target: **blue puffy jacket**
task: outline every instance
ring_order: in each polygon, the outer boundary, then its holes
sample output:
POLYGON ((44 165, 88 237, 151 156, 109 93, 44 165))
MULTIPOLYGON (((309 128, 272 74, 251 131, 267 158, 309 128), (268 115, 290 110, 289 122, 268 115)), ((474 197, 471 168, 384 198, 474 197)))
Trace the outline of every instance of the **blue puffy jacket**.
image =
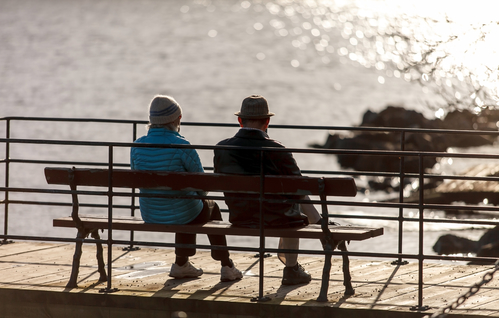
MULTIPOLYGON (((195 149, 159 148, 131 147, 131 166, 132 170, 149 170, 162 171, 193 172, 204 172, 198 154, 195 149)), ((195 219, 203 208, 203 204, 201 200, 191 199, 180 199, 144 197, 140 197, 139 200, 141 213, 143 220, 147 223, 176 224, 186 224, 195 219)), ((151 128, 146 135, 136 140, 135 143, 168 144, 180 144, 189 145, 190 143, 182 136, 178 133, 164 128, 151 128)), ((155 193, 174 194, 179 193, 192 195, 197 192, 186 192, 148 189, 140 189, 142 193, 155 193)))

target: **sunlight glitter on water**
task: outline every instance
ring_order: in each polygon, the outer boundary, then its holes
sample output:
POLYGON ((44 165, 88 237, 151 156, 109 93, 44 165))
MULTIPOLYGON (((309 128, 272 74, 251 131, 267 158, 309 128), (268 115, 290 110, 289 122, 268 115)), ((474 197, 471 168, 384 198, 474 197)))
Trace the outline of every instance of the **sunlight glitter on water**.
MULTIPOLYGON (((246 9, 264 7, 276 17, 270 24, 282 35, 294 37, 291 41, 293 46, 300 49, 314 49, 320 58, 328 54, 337 54, 342 58, 342 62, 357 63, 367 68, 374 68, 385 71, 387 76, 397 76, 396 72, 402 71, 407 81, 425 81, 424 85, 433 86, 433 89, 449 95, 449 100, 453 103, 482 107, 499 104, 498 92, 499 27, 487 1, 474 2, 472 7, 466 2, 444 1, 417 1, 376 0, 348 1, 318 0, 280 0, 270 1, 255 0, 242 2, 241 6, 246 9), (329 37, 344 38, 343 44, 338 48, 330 47, 329 37), (481 86, 478 95, 474 92, 481 86)), ((295 59, 291 63, 293 67, 305 66, 305 62, 295 59)), ((383 84, 384 80, 381 75, 378 83, 383 84)))

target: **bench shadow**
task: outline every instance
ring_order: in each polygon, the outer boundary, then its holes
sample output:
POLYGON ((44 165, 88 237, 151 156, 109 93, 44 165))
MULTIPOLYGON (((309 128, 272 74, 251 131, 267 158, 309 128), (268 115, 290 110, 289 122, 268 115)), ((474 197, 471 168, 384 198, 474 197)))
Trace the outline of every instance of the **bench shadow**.
POLYGON ((169 290, 178 286, 186 283, 187 282, 198 280, 200 279, 199 277, 197 278, 183 278, 179 279, 173 278, 169 278, 165 281, 164 286, 162 289, 163 290, 169 290))
POLYGON ((234 280, 236 281, 224 282, 219 282, 215 285, 210 288, 211 289, 199 290, 196 291, 188 297, 186 298, 189 299, 203 300, 209 297, 213 297, 213 301, 219 298, 227 297, 223 295, 225 295, 225 291, 226 291, 233 285, 241 281, 239 280, 234 280), (213 294, 218 293, 215 295, 213 294))
POLYGON ((291 292, 300 288, 307 286, 309 284, 300 284, 296 285, 280 285, 280 286, 275 293, 270 293, 265 296, 272 298, 271 299, 273 304, 279 304, 286 300, 286 296, 291 292))
POLYGON ((181 291, 181 289, 174 289, 176 288, 187 282, 198 280, 201 278, 184 278, 180 279, 170 278, 164 282, 163 287, 155 292, 152 296, 153 297, 159 297, 170 298, 181 291))
MULTIPOLYGON (((95 282, 85 286, 79 293, 83 293, 95 288, 99 285, 103 284, 107 285, 107 281, 95 281, 95 282)), ((98 274, 98 270, 94 270, 82 278, 80 278, 77 282, 78 285, 83 284, 81 283, 85 281, 94 275, 98 274)), ((130 253, 130 251, 125 251, 125 252, 121 254, 114 258, 113 263, 123 257, 130 253)), ((79 289, 79 287, 73 288, 75 287, 65 287, 63 291, 65 292, 69 292, 76 289, 79 289)), ((107 272, 108 269, 106 265, 105 270, 106 268, 106 274, 109 275, 107 272)))
MULTIPOLYGON (((224 282, 219 282, 210 288, 198 290, 193 293, 185 299, 190 299, 203 300, 209 297, 216 299, 223 296, 225 291, 229 289, 232 285, 241 281, 236 279, 236 281, 224 282)), ((172 278, 167 280, 166 281, 162 289, 154 293, 153 297, 170 297, 181 291, 174 289, 188 282, 198 280, 201 278, 188 278, 178 279, 172 278)))

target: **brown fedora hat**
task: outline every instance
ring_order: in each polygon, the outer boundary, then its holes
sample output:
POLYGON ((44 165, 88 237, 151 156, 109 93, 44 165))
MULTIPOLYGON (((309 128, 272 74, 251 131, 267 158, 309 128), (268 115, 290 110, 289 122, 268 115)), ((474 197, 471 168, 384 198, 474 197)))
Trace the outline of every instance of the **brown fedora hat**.
POLYGON ((269 111, 267 100, 263 96, 259 95, 251 95, 243 100, 240 111, 235 113, 235 115, 242 118, 255 119, 259 119, 268 118, 275 115, 275 114, 269 111))

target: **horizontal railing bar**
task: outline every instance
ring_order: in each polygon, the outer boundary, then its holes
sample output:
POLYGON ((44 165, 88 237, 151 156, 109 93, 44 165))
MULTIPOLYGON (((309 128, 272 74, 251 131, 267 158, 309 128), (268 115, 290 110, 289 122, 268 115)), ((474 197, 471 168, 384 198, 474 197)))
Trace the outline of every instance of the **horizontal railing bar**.
MULTIPOLYGON (((391 177, 399 177, 401 173, 393 172, 383 172, 379 173, 375 172, 367 172, 337 171, 301 170, 302 174, 340 175, 361 176, 391 177)), ((93 166, 99 166, 106 167, 110 164, 102 162, 88 162, 66 161, 35 160, 27 159, 10 159, 9 163, 18 163, 41 164, 64 165, 93 166)), ((490 182, 495 181, 499 182, 499 177, 491 176, 477 176, 455 175, 446 175, 424 174, 424 178, 435 178, 445 180, 459 180, 482 181, 488 181, 490 182)), ((127 168, 130 167, 130 163, 114 163, 113 166, 118 167, 123 167, 127 168)), ((420 175, 416 173, 405 173, 403 177, 410 178, 416 178, 420 175)), ((213 167, 203 167, 203 169, 209 171, 213 170, 213 167)), ((7 161, 5 160, 0 160, 0 163, 7 161)))
MULTIPOLYGON (((315 170, 301 170, 302 174, 340 175, 361 176, 386 177, 399 177, 401 173, 395 172, 385 172, 339 171, 315 170)), ((18 163, 41 164, 63 165, 94 166, 99 166, 106 167, 110 164, 102 162, 89 162, 67 161, 40 160, 22 159, 9 159, 9 163, 18 163)), ((424 174, 424 178, 440 179, 445 180, 461 180, 484 181, 499 181, 499 177, 489 176, 482 176, 450 175, 446 175, 424 174)), ((416 173, 405 173, 403 177, 410 178, 416 178, 420 176, 416 173)), ((130 163, 114 163, 113 166, 118 167, 130 167, 130 163)), ((205 171, 212 171, 214 167, 203 167, 205 171)), ((7 159, 1 159, 0 163, 7 162, 7 159)))
MULTIPOLYGON (((329 218, 354 219, 367 219, 372 220, 397 221, 403 220, 405 222, 420 222, 419 218, 415 218, 392 216, 354 215, 356 214, 329 214, 329 218)), ((499 225, 499 221, 484 221, 476 219, 449 219, 445 218, 433 219, 425 218, 424 221, 428 223, 440 223, 459 224, 482 225, 499 225)), ((64 206, 71 207, 73 203, 67 202, 34 201, 9 200, 9 204, 28 205, 57 206, 64 206)), ((79 207, 96 208, 108 208, 107 204, 80 203, 79 207)), ((123 209, 139 209, 139 206, 123 205, 113 205, 112 208, 123 209)), ((228 213, 225 209, 223 212, 228 213)), ((0 204, 4 203, 2 200, 0 204)))
POLYGON ((443 175, 427 174, 423 174, 424 179, 425 178, 438 178, 444 180, 462 180, 483 181, 493 181, 497 182, 499 181, 499 177, 491 176, 477 176, 457 175, 443 175))
MULTIPOLYGON (((26 205, 31 205, 50 206, 71 207, 73 203, 65 202, 57 202, 35 201, 31 201, 13 200, 9 200, 9 204, 26 205)), ((82 203, 78 204, 80 207, 97 208, 108 208, 107 204, 84 203, 82 203)), ((133 207, 130 205, 121 205, 117 204, 112 206, 113 208, 124 209, 130 209, 133 207)), ((139 206, 134 206, 135 209, 139 209, 139 206)))
MULTIPOLYGON (((412 222, 416 223, 421 222, 419 218, 400 217, 396 216, 391 217, 387 216, 368 216, 364 215, 344 214, 327 214, 331 218, 354 219, 382 220, 387 221, 397 221, 412 222)), ((424 223, 438 223, 459 224, 482 225, 493 225, 491 226, 499 225, 499 220, 495 221, 494 220, 484 221, 477 219, 460 219, 438 218, 439 219, 424 218, 424 223)))
MULTIPOLYGON (((181 244, 158 242, 139 241, 121 240, 111 240, 112 245, 135 245, 157 247, 166 247, 171 248, 176 246, 181 247, 189 247, 198 249, 217 250, 228 250, 252 252, 259 252, 262 250, 258 247, 222 246, 217 246, 193 244, 181 244)), ((82 241, 87 244, 96 243, 108 244, 110 240, 102 239, 98 240, 94 239, 83 239, 62 238, 54 237, 32 236, 6 235, 0 235, 0 239, 4 239, 36 241, 72 242, 73 243, 82 241)), ((264 252, 293 252, 298 253, 324 255, 325 251, 315 250, 294 250, 286 249, 264 248, 264 252)), ((378 256, 374 253, 356 253, 361 255, 365 254, 371 257, 378 256)), ((341 255, 345 252, 331 252, 332 255, 341 255)), ((407 255, 410 257, 414 258, 414 255, 407 255)))
MULTIPOLYGON (((409 133, 427 133, 450 134, 484 135, 499 135, 499 131, 487 130, 467 130, 445 129, 412 128, 396 127, 375 127, 357 126, 353 127, 347 126, 322 126, 300 125, 293 125, 271 124, 268 128, 287 129, 314 130, 333 130, 384 132, 400 133, 404 132, 409 133)), ((43 121, 66 122, 84 122, 107 123, 138 124, 148 124, 148 121, 138 120, 87 118, 65 118, 43 117, 28 117, 13 116, 9 117, 2 117, 0 120, 21 121, 43 121)), ((191 126, 214 127, 239 127, 239 125, 235 123, 217 123, 195 122, 186 122, 182 122, 182 125, 191 126)))
POLYGON ((344 149, 314 149, 292 148, 258 147, 221 146, 217 145, 208 145, 154 144, 140 143, 118 142, 75 141, 59 140, 15 139, 0 138, 0 142, 15 144, 40 144, 63 145, 79 146, 126 147, 166 148, 191 149, 205 150, 222 149, 228 150, 236 148, 242 150, 253 150, 279 152, 306 153, 313 154, 359 154, 377 156, 394 156, 398 157, 402 156, 409 157, 437 157, 487 159, 499 159, 499 155, 494 154, 460 153, 434 152, 410 151, 374 150, 344 149))
MULTIPOLYGON (((392 221, 396 222, 401 220, 405 222, 420 222, 420 218, 415 218, 392 216, 387 216, 344 214, 329 214, 329 218, 354 219, 361 219, 382 221, 392 221)), ((492 226, 499 225, 499 221, 490 220, 468 219, 456 219, 440 218, 436 219, 424 218, 424 222, 429 223, 465 224, 476 225, 490 225, 492 226)), ((60 206, 71 207, 73 203, 67 202, 58 202, 36 201, 9 200, 9 204, 28 205, 53 206, 60 206)), ((79 207, 96 208, 108 208, 109 206, 105 204, 79 203, 79 207)), ((113 208, 120 209, 131 209, 132 205, 121 205, 117 204, 112 206, 113 208)), ((133 206, 134 209, 139 209, 139 206, 133 206)), ((0 205, 6 202, 0 201, 0 205)), ((229 211, 222 211, 227 213, 229 211)))
MULTIPOLYGON (((344 252, 338 251, 331 251, 330 254, 334 256, 340 256, 346 254, 350 256, 362 257, 389 258, 400 258, 417 260, 421 258, 418 254, 385 253, 359 252, 348 251, 344 252)), ((82 241, 81 239, 63 238, 54 237, 32 236, 6 235, 0 235, 0 239, 11 240, 42 241, 74 243, 82 241)), ((190 244, 177 244, 177 246, 190 247, 209 250, 214 249, 253 252, 260 252, 262 249, 255 247, 226 246, 228 247, 206 245, 190 244)), ((495 258, 481 257, 458 256, 438 255, 423 255, 423 259, 458 261, 495 261, 495 258)), ((112 245, 127 245, 140 246, 163 247, 175 247, 175 243, 152 242, 144 241, 116 240, 111 240, 112 245)), ((264 252, 275 253, 285 252, 288 253, 297 253, 315 255, 324 255, 326 252, 322 250, 305 250, 283 249, 263 247, 264 252)), ((108 244, 110 240, 100 239, 102 240, 88 239, 84 239, 83 242, 88 243, 97 243, 108 244)))
MULTIPOLYGON (((303 175, 311 174, 330 175, 368 176, 379 177, 399 177, 401 173, 395 172, 379 172, 345 171, 312 170, 301 170, 303 175)), ((43 164, 77 166, 97 166, 108 167, 109 163, 99 162, 89 162, 67 161, 39 160, 25 159, 9 159, 8 162, 13 163, 43 164)), ((488 176, 484 177, 457 175, 442 175, 424 174, 424 178, 436 178, 444 180, 447 179, 455 179, 491 181, 499 181, 499 177, 488 176)), ((410 178, 417 178, 420 176, 416 173, 405 173, 403 177, 410 178)), ((113 166, 118 167, 123 167, 127 168, 130 167, 130 163, 114 163, 113 166)), ((202 168, 206 171, 214 171, 213 167, 209 166, 206 166, 202 168)), ((0 163, 6 163, 7 159, 0 159, 0 163)))
POLYGON ((147 121, 130 120, 118 119, 111 119, 89 118, 64 118, 56 117, 58 118, 52 117, 29 117, 15 116, 6 117, 0 118, 0 120, 31 121, 43 121, 66 122, 84 122, 107 123, 112 123, 135 124, 147 124, 147 121))
MULTIPOLYGON (((498 211, 499 207, 493 207, 477 206, 469 205, 465 206, 457 205, 444 205, 411 203, 401 203, 379 202, 368 202, 346 201, 324 201, 329 205, 342 205, 347 206, 370 207, 399 208, 418 209, 422 207, 426 209, 447 210, 469 210, 494 211, 498 211)), ((307 203, 319 204, 320 201, 311 200, 307 203)))
POLYGON ((424 256, 423 254, 423 258, 429 260, 435 260, 456 261, 483 261, 490 262, 490 265, 493 265, 496 260, 497 262, 497 258, 486 257, 482 257, 474 256, 476 257, 465 256, 461 256, 441 255, 429 255, 425 254, 424 256))
MULTIPOLYGON (((375 172, 367 172, 335 171, 301 170, 302 174, 340 175, 361 176, 393 177, 399 177, 401 173, 393 172, 383 172, 379 173, 375 172)), ((63 165, 94 166, 99 166, 106 167, 110 164, 102 162, 88 162, 66 161, 36 160, 26 159, 10 159, 9 162, 12 163, 46 164, 59 165, 63 165)), ((436 178, 444 180, 461 180, 484 181, 495 181, 499 182, 499 177, 491 176, 477 176, 455 175, 446 175, 424 174, 424 178, 436 178)), ((407 178, 416 178, 420 176, 416 173, 406 173, 403 175, 407 178)), ((130 167, 130 163, 114 163, 113 166, 118 167, 130 167)), ((213 170, 213 167, 202 167, 206 170, 213 170)), ((0 160, 0 163, 7 161, 5 160, 0 160)))
MULTIPOLYGON (((317 170, 301 170, 302 174, 305 175, 309 174, 332 175, 338 175, 361 176, 372 176, 381 177, 379 176, 386 177, 399 177, 401 173, 395 172, 371 172, 365 171, 367 172, 347 171, 339 171, 317 170)), ((412 175, 416 178, 419 175, 415 174, 410 174, 412 175)), ((405 174, 406 178, 409 174, 407 173, 405 174)))
MULTIPOLYGON (((92 166, 102 166, 107 167, 110 165, 107 163, 96 162, 92 162, 64 161, 42 160, 22 159, 10 159, 9 162, 12 163, 17 163, 40 164, 61 165, 65 165, 92 166)), ((130 167, 130 163, 114 163, 113 166, 118 167, 130 167)))
MULTIPOLYGON (((448 210, 493 211, 499 211, 499 207, 493 206, 469 205, 422 204, 416 203, 374 202, 342 201, 336 200, 327 200, 323 201, 319 200, 307 200, 289 199, 288 202, 299 203, 303 203, 320 204, 325 203, 329 205, 339 206, 377 207, 394 208, 399 208, 418 209, 422 207, 426 209, 443 210, 448 210)), ((128 197, 132 196, 139 197, 157 197, 180 198, 185 199, 202 198, 218 200, 223 200, 224 196, 205 196, 183 195, 178 195, 174 194, 170 195, 164 194, 149 194, 126 192, 107 191, 107 187, 101 187, 106 189, 101 191, 89 190, 77 190, 76 194, 80 195, 99 196, 105 196, 128 197)), ((18 192, 25 193, 41 193, 64 194, 69 194, 74 193, 70 190, 27 188, 20 188, 0 187, 0 191, 18 192)), ((263 199, 267 202, 279 202, 279 200, 271 199, 263 199)), ((253 200, 258 201, 260 198, 248 198, 248 200, 253 200)))
MULTIPOLYGON (((405 222, 419 222, 420 218, 415 218, 392 216, 378 216, 366 215, 344 214, 329 214, 329 218, 354 219, 362 219, 392 221, 398 221, 402 220, 405 222)), ((499 225, 499 221, 484 221, 476 219, 449 219, 445 218, 433 219, 426 218, 423 220, 427 223, 440 223, 459 224, 482 225, 499 225)), ((9 200, 9 204, 28 205, 55 206, 62 206, 71 207, 73 203, 67 202, 34 201, 14 200, 9 200)), ((79 207, 96 208, 108 208, 107 204, 80 203, 79 207)), ((114 205, 111 207, 118 209, 139 209, 139 206, 123 205, 114 205)), ((6 202, 0 201, 0 205, 6 202)), ((223 212, 228 213, 225 209, 223 212)))

